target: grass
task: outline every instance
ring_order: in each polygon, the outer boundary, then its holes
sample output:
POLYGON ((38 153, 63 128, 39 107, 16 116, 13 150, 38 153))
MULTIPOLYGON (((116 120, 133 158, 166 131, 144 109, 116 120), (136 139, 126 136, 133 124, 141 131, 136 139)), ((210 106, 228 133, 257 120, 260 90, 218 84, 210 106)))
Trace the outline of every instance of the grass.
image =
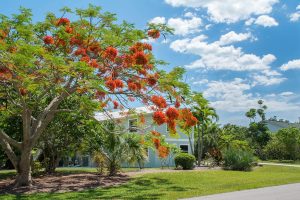
POLYGON ((27 195, 4 195, 0 196, 0 199, 5 199, 9 200, 16 199, 28 199, 32 200, 45 199, 117 199, 131 199, 135 200, 142 199, 172 199, 185 198, 212 194, 226 192, 270 186, 300 182, 300 169, 291 167, 269 166, 266 166, 258 168, 251 172, 225 171, 220 170, 204 171, 161 173, 146 174, 133 178, 130 182, 120 186, 108 188, 102 188, 82 191, 80 192, 56 193, 42 193, 27 195))

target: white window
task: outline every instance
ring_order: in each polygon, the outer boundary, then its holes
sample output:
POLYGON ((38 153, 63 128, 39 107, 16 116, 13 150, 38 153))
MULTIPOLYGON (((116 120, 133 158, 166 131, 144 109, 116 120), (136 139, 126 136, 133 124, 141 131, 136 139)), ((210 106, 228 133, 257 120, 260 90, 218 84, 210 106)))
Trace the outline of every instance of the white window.
POLYGON ((136 119, 129 119, 129 132, 137 132, 137 126, 138 120, 136 119))
POLYGON ((189 148, 188 145, 180 145, 180 148, 183 153, 188 153, 189 152, 189 148))

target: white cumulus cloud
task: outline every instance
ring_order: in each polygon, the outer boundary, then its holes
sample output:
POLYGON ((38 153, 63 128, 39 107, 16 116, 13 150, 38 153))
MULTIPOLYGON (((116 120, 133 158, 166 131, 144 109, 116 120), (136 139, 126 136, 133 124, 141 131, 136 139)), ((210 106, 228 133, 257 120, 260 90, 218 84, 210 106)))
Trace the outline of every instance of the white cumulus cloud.
POLYGON ((202 22, 201 18, 195 17, 193 17, 189 19, 177 18, 170 18, 167 23, 168 26, 175 29, 174 34, 178 35, 182 35, 185 36, 185 35, 194 33, 199 32, 199 28, 202 24, 202 22))
POLYGON ((281 83, 287 79, 283 77, 273 76, 267 76, 265 75, 257 74, 253 76, 254 82, 253 81, 253 86, 258 85, 270 86, 271 85, 277 85, 281 83))
POLYGON ((231 43, 239 42, 249 39, 251 37, 251 33, 243 33, 237 34, 236 32, 232 31, 229 32, 229 33, 222 35, 218 43, 223 46, 224 45, 233 44, 231 43))
POLYGON ((300 17, 300 3, 296 8, 297 11, 291 14, 290 17, 290 21, 295 22, 299 21, 300 17))
POLYGON ((282 71, 286 71, 292 69, 300 69, 300 59, 295 59, 297 60, 292 60, 287 63, 282 65, 280 68, 282 71))
POLYGON ((182 7, 202 8, 207 9, 208 14, 213 21, 220 23, 220 22, 231 23, 236 22, 240 20, 246 20, 252 16, 255 16, 272 13, 272 6, 280 1, 277 0, 254 0, 256 1, 250 0, 165 0, 165 2, 175 7, 184 6, 182 7))
POLYGON ((196 33, 200 31, 200 27, 202 24, 202 20, 191 12, 187 12, 186 14, 185 12, 184 18, 171 18, 167 20, 165 17, 156 17, 152 19, 149 21, 150 23, 159 24, 166 24, 170 27, 174 29, 174 34, 179 35, 185 36, 186 35, 196 33))
POLYGON ((277 21, 273 18, 267 15, 262 15, 260 16, 256 19, 254 23, 258 25, 260 25, 266 27, 278 26, 279 25, 277 21))
POLYGON ((230 81, 212 81, 207 84, 207 89, 203 93, 204 97, 211 99, 211 105, 217 109, 217 111, 223 111, 231 113, 238 112, 245 112, 251 108, 257 107, 257 100, 262 99, 268 107, 268 110, 270 110, 274 113, 275 112, 281 112, 300 111, 300 107, 299 104, 291 102, 289 100, 286 96, 292 95, 291 92, 281 93, 282 94, 260 95, 254 95, 250 92, 251 88, 251 84, 244 80, 240 78, 236 78, 230 81))
MULTIPOLYGON (((187 65, 187 67, 192 69, 199 68, 204 68, 210 70, 221 70, 244 71, 257 71, 270 70, 270 65, 276 58, 274 55, 270 54, 265 55, 261 57, 253 54, 248 54, 244 52, 241 48, 232 46, 233 45, 225 46, 221 46, 220 43, 221 39, 218 41, 210 43, 206 42, 207 37, 205 35, 201 35, 190 39, 188 38, 174 41, 170 44, 170 48, 177 52, 196 55, 201 58, 187 65)), ((230 42, 237 42, 237 38, 230 40, 230 42)), ((229 40, 224 40, 223 38, 223 43, 229 42, 229 40)))
POLYGON ((165 24, 166 22, 166 18, 164 17, 156 17, 152 19, 148 22, 150 23, 157 24, 165 24))

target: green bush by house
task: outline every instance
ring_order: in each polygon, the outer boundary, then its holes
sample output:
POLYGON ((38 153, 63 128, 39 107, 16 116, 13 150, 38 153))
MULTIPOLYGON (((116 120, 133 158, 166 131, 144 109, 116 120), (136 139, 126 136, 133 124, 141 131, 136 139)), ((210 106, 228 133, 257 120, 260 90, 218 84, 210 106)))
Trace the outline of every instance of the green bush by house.
POLYGON ((182 153, 178 154, 175 158, 175 163, 176 167, 180 167, 180 166, 185 170, 192 169, 194 168, 194 164, 196 160, 195 158, 196 157, 187 153, 182 153))

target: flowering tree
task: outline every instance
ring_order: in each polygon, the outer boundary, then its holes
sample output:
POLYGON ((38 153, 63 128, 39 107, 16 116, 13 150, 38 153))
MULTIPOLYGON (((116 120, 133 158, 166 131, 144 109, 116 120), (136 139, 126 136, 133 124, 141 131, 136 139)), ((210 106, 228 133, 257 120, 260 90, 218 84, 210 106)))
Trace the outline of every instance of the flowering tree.
POLYGON ((63 15, 58 17, 53 14, 48 14, 43 22, 34 23, 31 18, 32 14, 30 10, 22 8, 20 13, 11 17, 0 15, 0 67, 1 113, 8 113, 21 116, 22 120, 22 140, 7 135, 0 126, 0 144, 13 164, 17 171, 16 185, 31 185, 31 170, 30 166, 31 151, 57 112, 73 112, 74 110, 63 108, 60 105, 71 97, 80 100, 80 105, 76 111, 81 114, 86 110, 92 111, 97 109, 103 112, 109 108, 119 108, 128 106, 130 101, 138 100, 147 105, 154 104, 153 108, 155 112, 153 117, 157 124, 166 123, 173 129, 178 116, 176 108, 167 108, 172 104, 178 107, 180 94, 188 93, 188 87, 180 81, 184 72, 182 68, 176 68, 169 73, 157 70, 157 66, 165 63, 155 59, 152 53, 152 45, 140 41, 150 38, 158 39, 162 35, 168 34, 172 31, 163 25, 157 25, 150 24, 148 30, 136 30, 133 25, 126 22, 117 25, 115 15, 110 13, 101 13, 99 7, 89 6, 89 9, 75 9, 74 21, 68 20, 67 15, 72 15, 72 11, 68 8, 62 8, 63 15), (168 98, 168 103, 162 95, 168 98), (164 114, 163 109, 169 109, 164 114))

